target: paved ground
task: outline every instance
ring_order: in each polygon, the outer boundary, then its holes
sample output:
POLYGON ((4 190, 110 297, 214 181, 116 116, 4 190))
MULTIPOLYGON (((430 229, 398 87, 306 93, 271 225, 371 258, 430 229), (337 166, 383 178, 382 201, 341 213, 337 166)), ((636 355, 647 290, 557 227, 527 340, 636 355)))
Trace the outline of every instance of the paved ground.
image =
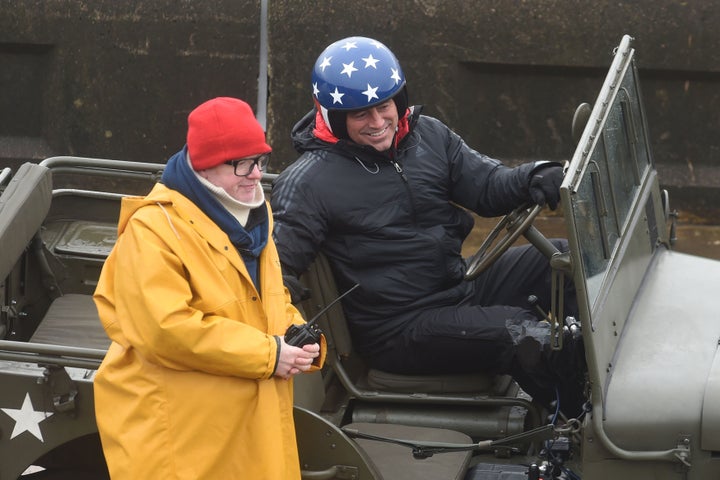
MULTIPOLYGON (((707 218, 700 218, 680 210, 676 226, 676 241, 674 250, 682 252, 720 260, 720 226, 709 223, 707 218)), ((464 251, 465 256, 472 254, 479 247, 489 231, 493 228, 499 219, 486 219, 476 218, 476 227, 465 242, 464 251)), ((547 237, 567 237, 563 217, 551 216, 543 216, 544 210, 536 220, 534 225, 547 237)), ((526 243, 525 239, 521 238, 518 243, 526 243)))

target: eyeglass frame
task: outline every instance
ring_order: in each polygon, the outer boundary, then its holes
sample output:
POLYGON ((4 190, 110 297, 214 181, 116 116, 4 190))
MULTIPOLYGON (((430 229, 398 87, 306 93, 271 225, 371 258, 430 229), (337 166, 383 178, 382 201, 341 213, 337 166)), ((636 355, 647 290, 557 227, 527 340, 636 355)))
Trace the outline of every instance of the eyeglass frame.
POLYGON ((233 167, 233 175, 240 177, 246 177, 250 175, 256 167, 262 172, 264 172, 270 160, 270 153, 265 153, 257 156, 253 158, 246 158, 227 161, 223 163, 233 167), (251 162, 248 168, 246 173, 240 175, 237 171, 239 166, 242 162, 251 162))

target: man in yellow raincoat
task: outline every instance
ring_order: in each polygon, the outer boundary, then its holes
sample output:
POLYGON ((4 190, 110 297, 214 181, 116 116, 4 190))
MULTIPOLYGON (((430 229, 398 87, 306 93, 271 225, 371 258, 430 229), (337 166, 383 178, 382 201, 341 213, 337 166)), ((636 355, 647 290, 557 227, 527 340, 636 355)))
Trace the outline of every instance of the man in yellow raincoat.
POLYGON ((96 419, 112 480, 231 479, 300 479, 300 471, 293 420, 292 377, 298 373, 317 369, 323 362, 319 344, 296 347, 284 343, 283 336, 289 325, 304 322, 284 287, 278 255, 272 239, 272 218, 260 181, 271 151, 262 129, 248 104, 236 98, 219 97, 199 105, 188 117, 187 145, 169 160, 161 180, 146 197, 125 198, 122 203, 116 245, 105 264, 94 297, 104 328, 113 342, 95 378, 96 419))

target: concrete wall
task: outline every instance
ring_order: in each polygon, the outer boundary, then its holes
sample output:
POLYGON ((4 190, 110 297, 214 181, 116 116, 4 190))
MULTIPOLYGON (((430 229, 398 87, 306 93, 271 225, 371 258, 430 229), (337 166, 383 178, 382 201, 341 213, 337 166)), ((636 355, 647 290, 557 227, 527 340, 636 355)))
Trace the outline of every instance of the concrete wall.
POLYGON ((212 96, 225 95, 248 97, 254 105, 256 96, 258 59, 259 2, 217 0, 187 1, 0 0, 0 159, 33 158, 66 154, 156 162, 162 162, 184 144, 187 113, 195 106, 212 96))
MULTIPOLYGON (((715 189, 720 186, 717 166, 720 149, 720 28, 720 8, 713 2, 666 0, 602 1, 568 0, 461 0, 349 1, 269 0, 269 61, 268 134, 276 152, 270 170, 278 170, 295 158, 288 132, 297 119, 311 107, 310 72, 314 60, 328 43, 349 35, 372 36, 386 43, 400 59, 406 75, 412 103, 425 104, 427 113, 438 116, 465 137, 474 148, 512 163, 537 158, 566 159, 573 153, 570 125, 574 108, 583 101, 593 102, 623 33, 634 36, 655 157, 665 183, 676 188, 715 189)), ((218 95, 239 96, 256 105, 259 45, 260 1, 226 0, 182 1, 0 0, 0 165, 64 154, 162 162, 183 145, 187 113, 200 102, 218 95)))
POLYGON ((286 132, 292 123, 279 112, 280 105, 298 115, 309 106, 309 71, 316 57, 329 42, 355 33, 375 37, 389 45, 404 66, 412 101, 426 105, 426 111, 443 119, 479 150, 504 159, 569 158, 574 148, 569 135, 573 109, 584 100, 593 103, 612 58, 612 51, 625 33, 634 36, 656 161, 667 170, 669 180, 678 185, 720 185, 720 176, 715 168, 720 154, 720 29, 720 5, 716 2, 652 0, 615 1, 555 0, 487 0, 483 1, 425 0, 385 2, 370 0, 362 2, 330 2, 292 1, 272 8, 273 90, 281 96, 271 97, 278 132, 286 132))

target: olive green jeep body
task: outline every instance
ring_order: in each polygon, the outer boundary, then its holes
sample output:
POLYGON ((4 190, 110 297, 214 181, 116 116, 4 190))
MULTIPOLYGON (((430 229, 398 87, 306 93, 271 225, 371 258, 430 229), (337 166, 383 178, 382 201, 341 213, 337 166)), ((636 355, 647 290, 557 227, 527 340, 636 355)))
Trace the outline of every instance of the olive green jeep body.
MULTIPOLYGON (((623 37, 594 106, 579 107, 574 122, 578 143, 561 188, 562 208, 571 252, 562 255, 548 247, 544 237, 530 224, 537 210, 518 210, 501 222, 499 248, 505 248, 521 234, 549 257, 557 284, 570 275, 578 292, 580 318, 566 320, 556 308, 546 313, 559 349, 565 329, 583 335, 586 349, 588 402, 584 416, 574 420, 538 407, 509 377, 488 375, 404 376, 368 369, 355 353, 340 302, 324 310, 339 294, 323 255, 301 279, 313 294, 299 306, 309 320, 315 316, 329 343, 324 371, 295 378, 295 420, 304 479, 444 479, 475 480, 544 478, 638 480, 720 479, 720 295, 720 262, 671 250, 672 217, 667 194, 661 190, 652 158, 631 37, 623 37)), ((94 417, 93 378, 109 344, 91 298, 103 263, 114 244, 121 197, 147 193, 163 171, 160 164, 57 156, 0 175, 0 479, 108 479, 94 417)), ((269 195, 274 175, 268 173, 263 182, 269 195)))

